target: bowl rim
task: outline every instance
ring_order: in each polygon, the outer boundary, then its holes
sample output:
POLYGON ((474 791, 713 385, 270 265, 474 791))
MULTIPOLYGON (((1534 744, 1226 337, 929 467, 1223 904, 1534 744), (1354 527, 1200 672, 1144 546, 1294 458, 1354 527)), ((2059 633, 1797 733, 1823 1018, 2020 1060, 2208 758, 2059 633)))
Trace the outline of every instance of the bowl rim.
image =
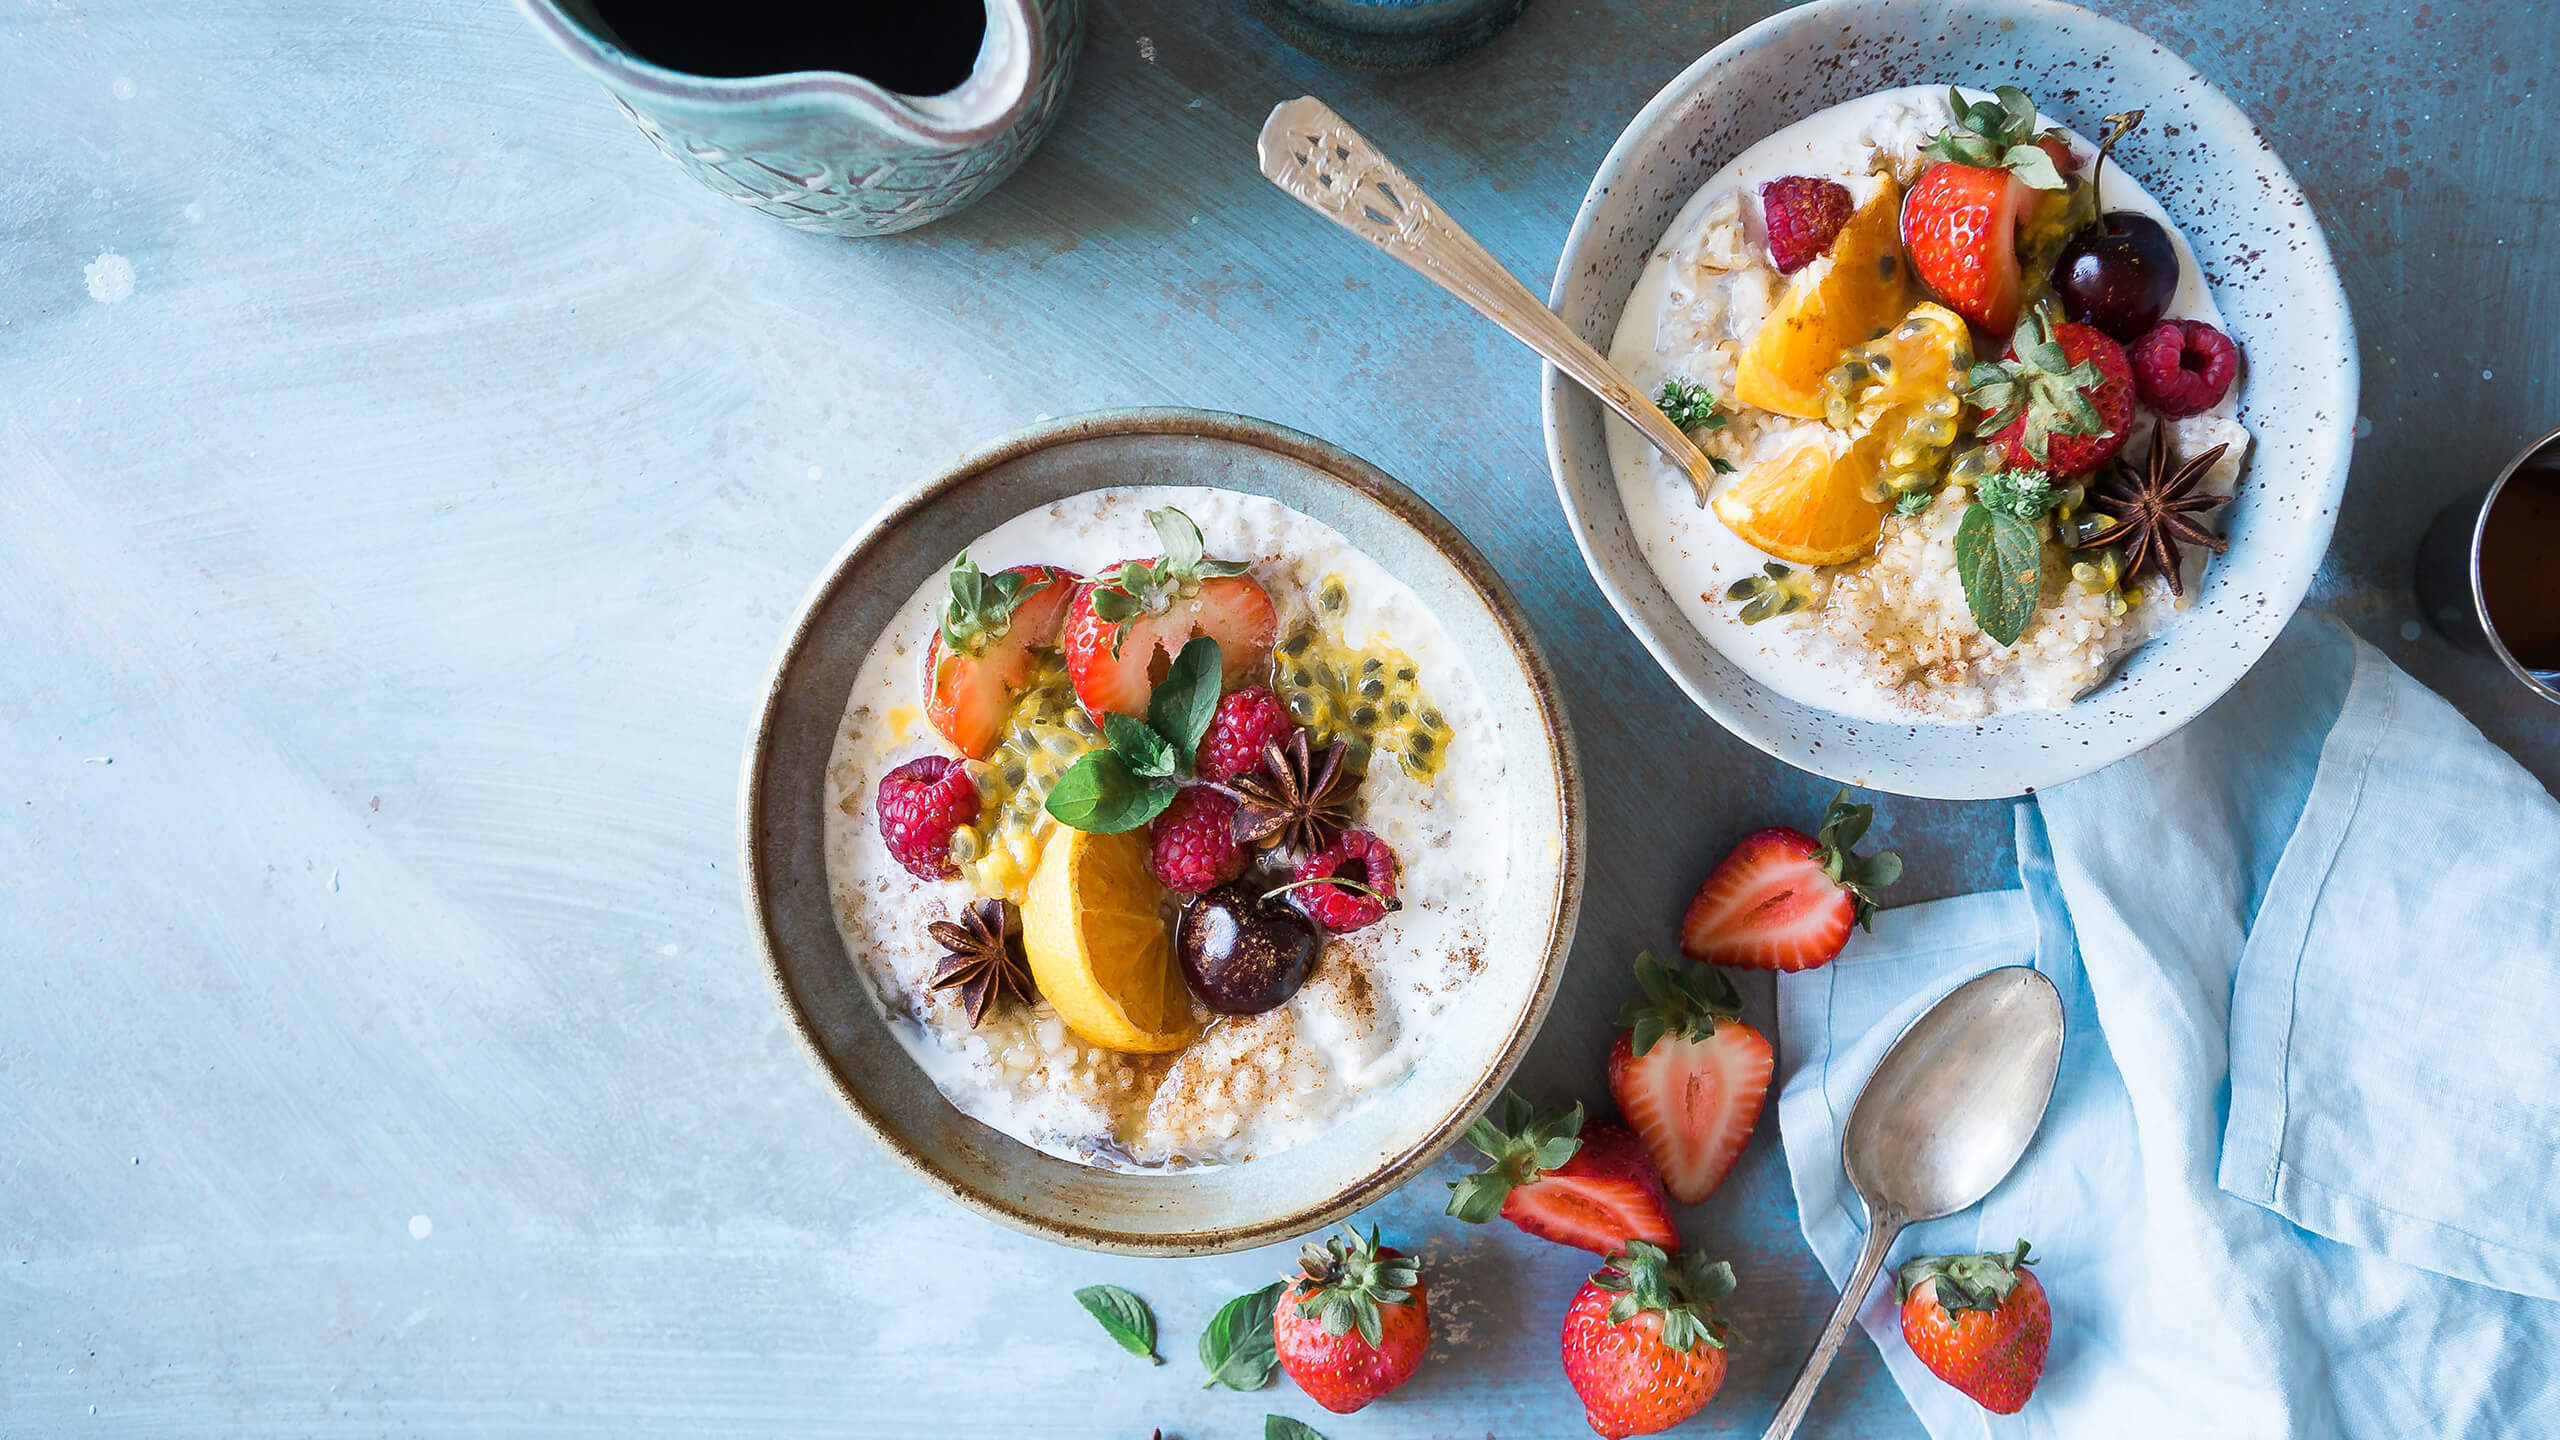
MULTIPOLYGON (((2261 136, 2264 160, 2300 200, 2305 218, 2305 264, 2329 281, 2324 299, 2334 305, 2344 344, 2330 375, 2344 402, 2333 422, 2335 457, 2325 476, 2302 477, 2324 488, 2308 495, 2325 521, 2320 544, 2267 591, 2282 598, 2282 618, 2231 647, 2244 653, 2226 684, 2195 699, 2128 748, 2062 761, 2032 784, 1991 780, 1988 767, 1969 779, 1950 777, 1931 783, 1878 776, 1858 768, 1856 745, 1787 748, 1773 725, 1690 678, 1667 640, 1642 619, 1614 568, 1603 561, 1568 482, 1561 410, 1581 392, 1552 365, 1541 366, 1542 435, 1556 495, 1586 569, 1616 615, 1678 688, 1724 729, 1776 760, 1827 778, 1888 793, 1943 799, 2004 799, 2084 777, 2165 740, 2212 706, 2255 666, 2302 605, 2330 545, 2352 461, 2354 417, 2360 413, 2361 361, 2352 314, 2327 236, 2308 193, 2243 109, 2178 51, 2130 25, 2063 0, 1968 0, 1972 8, 2027 14, 2119 35, 2192 72, 2199 97, 2225 107, 2248 134, 2261 136)), ((1560 313, 1600 222, 1600 210, 1631 161, 1673 110, 1702 88, 1711 69, 1800 25, 1820 25, 1835 11, 1866 0, 1808 0, 1737 31, 1685 66, 1636 112, 1599 162, 1562 246, 1546 303, 1560 313)), ((1917 719, 1859 722, 1861 740, 1909 727, 1953 728, 1960 723, 1917 719)), ((1743 674, 1739 683, 1775 695, 1743 674)))
MULTIPOLYGON (((1024 1233, 1078 1248, 1131 1255, 1194 1256, 1239 1250, 1311 1234, 1397 1189, 1448 1150, 1509 1081, 1552 1008, 1570 953, 1585 881, 1586 805, 1578 750, 1553 671, 1521 604, 1481 552, 1421 496, 1371 463, 1327 441, 1276 423, 1234 413, 1184 407, 1150 406, 1083 411, 1034 425, 984 444, 881 506, 833 555, 794 612, 767 671, 741 762, 738 807, 740 889, 767 982, 805 1055, 870 1138, 914 1174, 972 1211, 1024 1233), (1060 1220, 950 1174, 906 1140, 891 1116, 874 1112, 822 1048, 810 1017, 791 988, 767 913, 774 902, 764 879, 762 781, 787 680, 815 637, 817 618, 874 544, 949 492, 993 469, 1046 448, 1087 439, 1129 435, 1167 435, 1245 445, 1298 461, 1384 508, 1438 549, 1470 586, 1514 648, 1555 758, 1551 776, 1562 821, 1556 887, 1534 991, 1492 1060, 1464 1099, 1417 1141, 1384 1158, 1363 1179, 1326 1201, 1278 1216, 1169 1236, 1137 1236, 1099 1224, 1060 1220)), ((988 1127, 1001 1143, 1022 1143, 988 1127)))

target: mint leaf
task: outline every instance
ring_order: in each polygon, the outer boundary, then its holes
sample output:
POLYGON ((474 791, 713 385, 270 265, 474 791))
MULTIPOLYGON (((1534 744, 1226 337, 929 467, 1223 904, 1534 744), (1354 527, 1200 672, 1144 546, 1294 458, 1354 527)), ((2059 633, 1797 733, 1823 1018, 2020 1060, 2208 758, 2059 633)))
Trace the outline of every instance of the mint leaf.
POLYGON ((2026 628, 2041 592, 2041 542, 2032 523, 1979 503, 1966 509, 1955 536, 1957 568, 1970 611, 1985 633, 2003 646, 2013 645, 2026 628))
POLYGON ((1149 699, 1148 724, 1179 755, 1182 775, 1190 773, 1199 743, 1209 725, 1221 697, 1222 654, 1217 640, 1204 635, 1190 640, 1174 660, 1164 679, 1155 686, 1149 699))
POLYGON ((1187 767, 1180 763, 1173 745, 1147 723, 1115 712, 1105 712, 1103 726, 1107 743, 1133 774, 1143 779, 1173 779, 1187 767))
POLYGON ((1266 1416, 1264 1440, 1326 1440, 1322 1434, 1304 1423, 1286 1416, 1272 1414, 1266 1416))
POLYGON ((1105 749, 1087 752, 1055 783, 1043 808, 1062 824, 1091 833, 1110 834, 1131 830, 1150 822, 1171 802, 1179 787, 1169 781, 1135 774, 1116 750, 1105 749))
POLYGON ((1210 1377, 1203 1388, 1219 1385, 1238 1391, 1258 1390, 1270 1384, 1278 1365, 1274 1335, 1274 1315, 1282 1295, 1289 1289, 1287 1281, 1276 1281, 1260 1290, 1236 1297, 1221 1308, 1199 1339, 1199 1356, 1210 1377))
POLYGON ((1074 1292, 1075 1297, 1123 1349, 1159 1365, 1164 1362, 1154 1353, 1155 1321, 1146 1303, 1133 1293, 1115 1286, 1098 1285, 1081 1288, 1074 1292))

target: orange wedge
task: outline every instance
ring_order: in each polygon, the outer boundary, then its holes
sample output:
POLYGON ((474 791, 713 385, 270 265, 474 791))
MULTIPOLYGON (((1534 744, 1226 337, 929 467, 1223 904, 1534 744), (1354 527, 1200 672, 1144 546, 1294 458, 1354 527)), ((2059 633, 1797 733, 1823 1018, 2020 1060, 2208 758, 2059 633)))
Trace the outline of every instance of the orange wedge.
POLYGON ((1822 382, 1848 348, 1883 336, 1916 299, 1901 247, 1899 219, 1901 188, 1890 176, 1879 176, 1877 192, 1855 211, 1826 254, 1798 272, 1739 357, 1734 397, 1739 404, 1803 419, 1823 419, 1822 382))
POLYGON ((1856 446, 1839 452, 1819 439, 1757 466, 1718 490, 1712 506, 1719 519, 1753 547, 1776 558, 1810 566, 1842 564, 1862 557, 1873 549, 1890 505, 1867 497, 1856 446))
POLYGON ((1022 907, 1024 950, 1036 985, 1069 1028, 1090 1044, 1125 1053, 1154 1054, 1179 1051, 1195 1037, 1188 990, 1171 956, 1169 930, 1159 910, 1165 893, 1147 866, 1147 833, 1143 828, 1114 835, 1062 829, 1043 846, 1022 907))

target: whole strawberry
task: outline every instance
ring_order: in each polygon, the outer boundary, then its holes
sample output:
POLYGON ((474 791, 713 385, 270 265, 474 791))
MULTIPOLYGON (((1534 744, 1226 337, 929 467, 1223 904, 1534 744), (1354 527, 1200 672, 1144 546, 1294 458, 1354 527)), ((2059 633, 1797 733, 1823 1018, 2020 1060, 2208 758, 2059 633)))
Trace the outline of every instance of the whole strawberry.
POLYGON ((956 878, 959 869, 949 857, 953 832, 977 818, 981 797, 963 763, 950 757, 928 755, 897 767, 880 780, 875 798, 876 821, 884 844, 901 865, 921 880, 956 878))
POLYGON ((1517 1095, 1506 1095, 1500 1124, 1489 1114, 1471 1125, 1464 1138, 1494 1163, 1454 1184, 1447 1214, 1477 1225, 1501 1216, 1532 1235, 1608 1256, 1637 1241, 1677 1250, 1680 1242, 1669 1216, 1662 1181, 1642 1141, 1627 1128, 1603 1123, 1585 1124, 1583 1107, 1537 1112, 1517 1095))
POLYGON ((1793 972, 1821 966, 1838 955, 1854 928, 1867 926, 1875 907, 1875 892, 1898 881, 1903 865, 1892 851, 1861 857, 1853 849, 1872 821, 1872 806, 1850 804, 1845 788, 1832 801, 1815 836, 1786 827, 1769 827, 1746 837, 1705 879, 1682 919, 1680 949, 1689 958, 1732 967, 1793 972))
POLYGON ((2041 1376, 2051 1333, 2051 1314, 2041 1283, 2024 1267, 2032 1263, 2029 1244, 2021 1239, 2013 1252, 1927 1256, 1908 1261, 1896 1272, 1902 1335, 1916 1357, 1935 1374, 1995 1414, 2014 1414, 2024 1406, 2041 1376))
POLYGON ((1711 967, 1668 967, 1649 954, 1639 954, 1634 968, 1645 997, 1623 1007, 1609 1066, 1609 1085, 1622 1115, 1642 1138, 1672 1199, 1687 1205, 1704 1201, 1731 1171, 1755 1127, 1774 1069, 1774 1051, 1765 1036, 1740 1020, 1740 998, 1729 980, 1711 967))
POLYGON ((1417 1370, 1430 1340, 1426 1286, 1413 1259, 1390 1247, 1380 1247, 1375 1226, 1365 1240, 1348 1224, 1344 1236, 1302 1247, 1301 1270, 1278 1300, 1273 1317, 1273 1342, 1281 1366, 1308 1396, 1333 1413, 1355 1412, 1406 1382, 1417 1370))
POLYGON ((1698 1412, 1716 1394, 1726 1374, 1725 1340, 1728 1328, 1714 1307, 1737 1285, 1731 1266, 1693 1254, 1675 1258, 1652 1244, 1632 1242, 1585 1283, 1568 1309, 1561 1334, 1563 1365, 1596 1434, 1612 1439, 1667 1430, 1698 1412))
POLYGON ((2054 476, 2074 476, 2095 469, 2121 450, 2130 432, 2136 394, 2133 370, 2122 347, 2098 329, 2064 321, 2041 309, 2022 323, 2007 359, 1975 365, 1970 377, 1970 403, 1985 412, 1975 431, 2002 452, 2009 467, 2036 470, 2054 476))

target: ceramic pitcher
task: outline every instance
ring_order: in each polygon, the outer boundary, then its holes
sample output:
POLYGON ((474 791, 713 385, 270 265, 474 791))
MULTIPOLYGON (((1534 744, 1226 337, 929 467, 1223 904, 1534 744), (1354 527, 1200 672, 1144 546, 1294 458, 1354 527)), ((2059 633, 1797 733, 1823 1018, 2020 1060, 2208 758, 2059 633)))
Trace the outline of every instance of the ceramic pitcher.
POLYGON ((801 229, 841 235, 882 235, 916 228, 964 208, 1010 175, 1046 133, 1060 109, 1083 30, 1083 0, 987 0, 986 34, 969 79, 947 94, 925 97, 898 94, 851 74, 822 70, 732 79, 691 75, 652 64, 626 50, 589 0, 518 0, 529 19, 569 57, 601 82, 636 126, 659 150, 717 193, 801 229))

